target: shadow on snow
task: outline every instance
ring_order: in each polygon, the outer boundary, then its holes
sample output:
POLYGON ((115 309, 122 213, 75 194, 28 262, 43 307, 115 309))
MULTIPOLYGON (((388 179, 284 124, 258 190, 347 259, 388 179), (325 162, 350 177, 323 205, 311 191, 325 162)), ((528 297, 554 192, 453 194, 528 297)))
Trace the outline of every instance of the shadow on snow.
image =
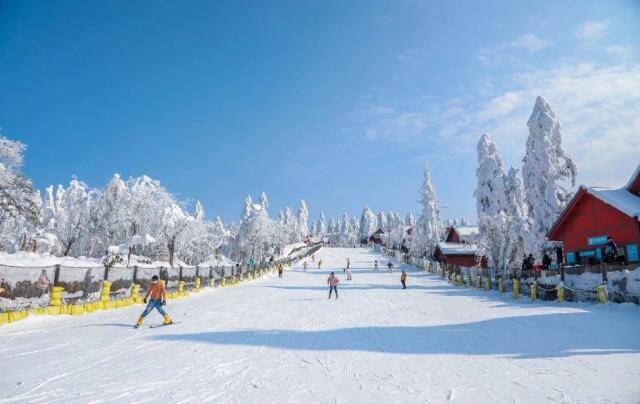
POLYGON ((280 349, 326 351, 362 351, 399 354, 433 355, 440 354, 469 355, 492 355, 521 359, 566 357, 576 355, 601 355, 640 352, 640 326, 617 333, 613 329, 617 322, 591 312, 577 312, 500 318, 460 324, 425 326, 377 326, 355 327, 326 330, 246 330, 158 335, 150 338, 158 341, 177 342, 189 341, 222 345, 266 346, 280 349))

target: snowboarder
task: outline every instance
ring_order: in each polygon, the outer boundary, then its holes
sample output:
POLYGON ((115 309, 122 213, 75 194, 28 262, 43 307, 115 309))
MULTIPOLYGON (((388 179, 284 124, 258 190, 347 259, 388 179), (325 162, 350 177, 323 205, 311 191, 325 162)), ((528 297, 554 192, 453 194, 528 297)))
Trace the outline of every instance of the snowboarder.
POLYGON ((321 259, 320 259, 317 264, 319 270, 320 268, 321 270, 322 261, 321 259))
POLYGON ((283 276, 283 264, 282 263, 278 264, 278 268, 277 266, 279 278, 282 278, 283 276))
POLYGON ((389 261, 387 265, 388 269, 388 272, 391 273, 393 272, 393 265, 391 261, 389 261))
POLYGON ((163 307, 166 303, 166 290, 163 282, 159 282, 159 276, 155 275, 152 278, 152 282, 146 293, 143 302, 148 305, 140 316, 136 324, 135 328, 139 328, 142 324, 146 316, 155 308, 164 318, 163 325, 167 325, 172 323, 170 316, 164 311, 163 307))
POLYGON ((350 268, 346 268, 346 280, 352 280, 352 273, 350 268))
POLYGON ((379 268, 378 261, 376 260, 378 259, 374 260, 374 270, 376 270, 376 272, 379 268))
POLYGON ((337 276, 335 276, 334 272, 331 272, 331 273, 327 280, 327 284, 330 286, 329 293, 329 300, 331 297, 332 291, 335 291, 336 299, 338 298, 338 293, 337 286, 339 282, 339 280, 337 276))
POLYGON ((406 274, 405 270, 402 270, 402 273, 400 279, 404 290, 405 289, 407 288, 406 285, 407 274, 406 274))

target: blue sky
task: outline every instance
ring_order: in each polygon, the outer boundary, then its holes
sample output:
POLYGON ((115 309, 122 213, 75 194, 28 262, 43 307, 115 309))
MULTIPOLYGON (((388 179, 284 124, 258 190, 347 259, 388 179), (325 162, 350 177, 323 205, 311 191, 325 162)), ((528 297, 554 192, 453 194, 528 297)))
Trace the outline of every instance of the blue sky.
POLYGON ((218 214, 226 221, 238 220, 244 195, 268 192, 273 212, 304 197, 314 218, 321 211, 336 218, 345 209, 357 215, 365 203, 377 210, 418 211, 417 199, 424 165, 428 160, 445 216, 475 218, 475 144, 484 131, 493 136, 507 164, 520 168, 527 133, 526 122, 537 94, 547 98, 563 122, 565 147, 578 163, 580 183, 618 187, 640 161, 640 5, 637 1, 440 2, 436 1, 170 2, 4 1, 0 3, 0 125, 4 136, 28 143, 25 170, 39 188, 68 181, 73 175, 93 186, 102 187, 115 171, 127 177, 145 174, 157 178, 181 199, 201 199, 209 217, 218 214))

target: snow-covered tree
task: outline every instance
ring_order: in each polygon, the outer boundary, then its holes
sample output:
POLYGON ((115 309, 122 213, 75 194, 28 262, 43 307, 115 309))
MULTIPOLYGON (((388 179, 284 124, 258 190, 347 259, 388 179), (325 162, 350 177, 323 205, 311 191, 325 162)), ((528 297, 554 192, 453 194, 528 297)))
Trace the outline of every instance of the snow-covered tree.
POLYGON ((561 135, 561 125, 555 113, 544 98, 537 96, 532 113, 527 123, 529 130, 522 170, 525 199, 531 219, 531 230, 533 238, 528 248, 530 252, 539 257, 547 244, 547 234, 561 212, 566 206, 572 196, 572 192, 566 189, 563 184, 569 181, 574 187, 577 169, 573 159, 563 150, 561 135))
POLYGON ((378 227, 378 223, 377 216, 369 206, 365 205, 360 219, 359 234, 359 240, 366 240, 376 231, 378 227))
POLYGON ((422 205, 422 212, 415 226, 409 248, 413 255, 420 256, 431 256, 439 240, 440 210, 436 195, 435 189, 432 183, 430 171, 427 164, 424 171, 422 188, 421 188, 419 201, 422 205))
POLYGON ((377 219, 377 225, 378 229, 386 230, 387 226, 387 216, 384 211, 380 211, 378 214, 377 219))
POLYGON ((495 144, 488 135, 484 134, 479 141, 477 148, 478 167, 476 171, 477 185, 475 192, 479 231, 479 253, 487 257, 489 267, 506 268, 505 256, 506 244, 506 236, 508 216, 506 215, 507 197, 505 185, 505 174, 502 161, 497 148, 495 144))
POLYGON ((98 257, 107 254, 110 245, 118 245, 125 242, 127 237, 129 202, 129 198, 127 186, 121 178, 119 174, 115 174, 100 195, 94 206, 92 213, 92 234, 90 255, 98 257))
POLYGON ((321 210, 320 215, 320 217, 318 223, 318 231, 319 235, 323 236, 324 235, 327 233, 326 225, 326 221, 324 213, 321 210))
POLYGON ((316 221, 314 220, 312 220, 311 225, 311 229, 310 233, 313 237, 314 236, 318 235, 318 226, 316 221))
POLYGON ((78 247, 78 242, 83 237, 90 237, 90 218, 93 200, 92 199, 91 192, 85 184, 73 178, 66 189, 61 185, 59 185, 56 193, 55 210, 53 218, 53 225, 51 229, 56 236, 61 245, 61 252, 63 256, 72 255, 82 255, 85 251, 78 247))
POLYGON ((332 216, 329 220, 329 223, 327 229, 327 234, 331 236, 336 232, 336 223, 334 218, 332 216))
POLYGON ((524 191, 522 182, 518 176, 518 170, 511 166, 505 178, 506 200, 506 214, 508 218, 506 236, 505 240, 507 244, 505 255, 506 266, 509 268, 519 268, 522 263, 522 259, 525 252, 525 247, 530 244, 529 240, 531 236, 530 227, 530 221, 524 199, 524 191))
POLYGON ((198 200, 195 205, 194 210, 193 216, 196 221, 199 222, 203 222, 205 219, 205 213, 204 208, 200 201, 198 200))
POLYGON ((411 227, 414 226, 415 222, 414 220, 413 213, 410 211, 406 213, 405 224, 407 227, 411 227))
POLYGON ((267 212, 268 206, 268 199, 265 192, 262 192, 260 196, 260 204, 265 212, 267 212))
POLYGON ((483 135, 477 145, 478 167, 476 171, 477 185, 475 192, 479 228, 480 232, 478 241, 479 253, 487 257, 489 266, 504 270, 517 267, 521 264, 525 243, 528 237, 529 230, 527 213, 523 198, 522 184, 517 175, 517 170, 512 168, 505 174, 502 161, 496 146, 488 135, 483 135))
POLYGON ((309 232, 308 227, 308 210, 306 204, 304 200, 300 200, 298 207, 296 223, 297 227, 296 232, 296 241, 302 241, 307 236, 309 232))

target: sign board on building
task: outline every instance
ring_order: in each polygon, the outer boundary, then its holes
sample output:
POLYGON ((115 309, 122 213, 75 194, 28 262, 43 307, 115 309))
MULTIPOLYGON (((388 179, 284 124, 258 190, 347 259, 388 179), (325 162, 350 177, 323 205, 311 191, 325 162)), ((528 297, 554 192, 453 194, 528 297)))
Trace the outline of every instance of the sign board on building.
POLYGON ((605 235, 599 235, 601 236, 596 236, 588 238, 588 245, 590 246, 606 244, 607 242, 607 236, 605 235))
POLYGON ((631 244, 626 246, 627 252, 627 260, 630 262, 635 262, 640 260, 638 249, 638 245, 636 244, 631 244))

